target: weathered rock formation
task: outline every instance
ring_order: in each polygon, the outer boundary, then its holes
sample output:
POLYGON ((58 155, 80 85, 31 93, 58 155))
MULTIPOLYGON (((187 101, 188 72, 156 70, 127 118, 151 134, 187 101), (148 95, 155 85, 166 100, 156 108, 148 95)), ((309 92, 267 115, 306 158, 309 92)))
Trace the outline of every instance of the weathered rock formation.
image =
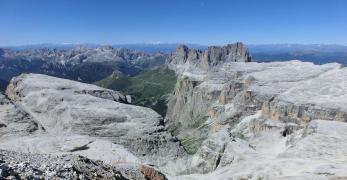
MULTIPOLYGON (((131 99, 120 93, 95 86, 37 74, 24 74, 12 80, 6 92, 6 96, 0 96, 0 149, 29 153, 49 154, 56 157, 58 162, 66 157, 83 164, 63 171, 57 163, 58 170, 53 172, 71 178, 80 177, 93 179, 94 175, 83 170, 90 169, 105 178, 123 177, 131 179, 253 179, 345 179, 347 175, 346 171, 347 125, 347 69, 336 63, 321 65, 297 61, 262 63, 249 62, 250 57, 246 48, 239 43, 220 48, 212 47, 205 51, 190 50, 182 45, 168 60, 168 66, 176 72, 179 77, 174 92, 170 98, 168 111, 165 120, 152 110, 127 104, 131 99), (82 167, 81 173, 74 171, 78 167, 82 167), (101 159, 103 163, 93 162, 101 159)), ((35 167, 36 161, 19 167, 17 159, 12 163, 4 157, 0 164, 6 174, 11 173, 15 176, 28 177, 26 173, 35 177, 50 177, 51 171, 35 167), (25 172, 23 176, 18 174, 21 171, 25 172)), ((5 157, 9 156, 7 151, 0 151, 5 157)))
POLYGON ((34 121, 33 117, 29 114, 19 108, 5 97, 5 96, 0 93, 0 137, 17 136, 19 137, 37 133, 38 132, 43 132, 45 131, 42 126, 34 121))
POLYGON ((178 65, 189 64, 202 68, 209 69, 210 67, 225 63, 226 62, 250 62, 251 58, 250 54, 247 48, 241 43, 237 43, 235 44, 229 44, 225 46, 221 47, 217 46, 210 46, 207 50, 203 51, 194 49, 189 49, 186 45, 181 45, 177 48, 176 53, 169 57, 166 63, 173 68, 178 65))
MULTIPOLYGON (((312 126, 328 126, 331 130, 340 125, 345 126, 347 109, 347 69, 338 64, 315 65, 311 63, 296 61, 264 63, 245 63, 244 57, 239 60, 243 62, 235 62, 223 59, 208 66, 201 66, 197 57, 189 54, 195 54, 187 48, 180 47, 175 55, 168 60, 169 66, 180 76, 174 92, 171 97, 165 122, 167 129, 177 136, 188 153, 192 154, 189 164, 182 174, 201 173, 212 173, 205 176, 187 175, 189 176, 180 176, 184 179, 239 178, 260 178, 271 179, 302 176, 306 179, 327 177, 346 177, 342 170, 344 166, 339 166, 339 162, 326 159, 312 162, 310 158, 320 153, 322 157, 340 157, 344 148, 347 144, 344 143, 329 153, 329 148, 322 150, 318 149, 324 142, 323 137, 314 135, 318 131, 312 130, 313 134, 305 134, 312 126), (298 170, 305 165, 313 168, 304 171, 298 170), (272 168, 259 169, 262 163, 272 168), (316 149, 312 152, 305 148, 311 146, 316 149), (296 154, 305 154, 303 159, 298 158, 296 154), (280 167, 273 171, 269 170, 274 167, 280 167), (288 165, 283 165, 284 161, 289 161, 288 165), (336 169, 328 167, 333 164, 336 169), (329 122, 326 120, 343 122, 329 122), (296 167, 297 163, 303 164, 296 167), (330 173, 319 173, 325 171, 330 173), (307 139, 311 140, 306 144, 307 139), (281 158, 286 155, 286 159, 281 158), (323 164, 320 168, 318 164, 323 164), (321 119, 325 121, 316 120, 321 119)), ((341 130, 336 134, 343 143, 347 138, 341 130)))
POLYGON ((146 163, 164 167, 168 161, 184 156, 184 151, 177 140, 164 130, 162 117, 151 109, 127 104, 129 98, 117 92, 91 85, 37 74, 23 74, 11 80, 6 92, 7 98, 1 94, 0 125, 0 149, 30 153, 55 154, 55 155, 68 154, 82 155, 95 160, 102 160, 106 163, 116 166, 120 169, 129 166, 140 174, 140 165, 146 163))

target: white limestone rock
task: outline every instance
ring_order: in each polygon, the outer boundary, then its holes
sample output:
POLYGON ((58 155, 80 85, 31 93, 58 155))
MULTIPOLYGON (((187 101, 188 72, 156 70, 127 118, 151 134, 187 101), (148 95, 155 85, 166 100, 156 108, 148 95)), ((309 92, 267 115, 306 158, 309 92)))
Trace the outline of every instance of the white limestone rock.
POLYGON ((214 171, 204 175, 194 174, 175 177, 178 179, 268 179, 342 179, 347 178, 346 167, 346 155, 345 150, 347 146, 347 123, 334 121, 320 120, 312 120, 305 128, 285 137, 281 136, 277 129, 273 129, 263 130, 247 140, 249 145, 244 140, 242 144, 231 146, 228 151, 230 152, 226 159, 232 159, 231 163, 219 168, 214 171))
MULTIPOLYGON (((332 78, 339 75, 339 80, 343 81, 347 81, 341 77, 347 72, 346 68, 341 69, 341 65, 337 64, 315 65, 311 63, 296 61, 291 61, 287 62, 258 63, 252 62, 247 63, 233 62, 226 62, 214 67, 207 71, 196 66, 193 71, 189 68, 175 71, 181 76, 175 88, 175 92, 170 98, 167 115, 165 121, 168 129, 182 141, 190 134, 186 132, 199 131, 196 136, 201 136, 201 133, 210 132, 205 128, 195 129, 205 123, 209 122, 213 124, 211 128, 220 125, 228 124, 232 127, 238 123, 242 117, 255 114, 257 111, 262 110, 262 116, 276 120, 279 120, 278 116, 284 116, 280 121, 291 122, 299 125, 307 123, 296 116, 291 118, 292 113, 288 110, 297 111, 302 111, 301 109, 308 108, 307 116, 325 119, 331 119, 336 117, 345 118, 345 113, 338 111, 327 111, 326 115, 314 115, 310 109, 310 104, 308 103, 299 108, 295 108, 285 101, 278 99, 289 91, 299 87, 304 86, 309 82, 316 82, 316 85, 306 89, 320 89, 319 82, 322 81, 321 77, 328 76, 332 78), (195 73, 199 74, 199 70, 206 73, 201 78, 197 79, 195 73), (279 108, 272 108, 274 102, 279 108), (278 105, 284 103, 284 107, 278 105), (332 116, 328 116, 332 112, 332 116)), ((345 88, 342 87, 340 93, 344 94, 345 88)), ((343 95, 342 97, 339 101, 343 102, 343 95)), ((304 88, 300 91, 307 92, 304 88)), ((340 102, 339 107, 344 107, 340 102)), ((319 112, 323 112, 321 108, 319 112)))
MULTIPOLYGON (((305 139, 303 133, 306 126, 311 127, 314 119, 323 119, 335 121, 346 121, 347 83, 346 77, 347 69, 336 63, 321 65, 294 60, 286 62, 256 63, 224 62, 207 69, 189 61, 182 63, 174 63, 169 65, 179 76, 179 80, 169 102, 169 109, 165 121, 167 128, 181 140, 184 147, 190 150, 194 147, 192 154, 191 167, 185 174, 202 173, 207 175, 197 175, 179 176, 178 179, 212 179, 218 177, 217 179, 255 179, 259 178, 270 179, 281 179, 301 177, 306 179, 330 177, 329 173, 335 172, 331 177, 345 177, 341 170, 346 167, 336 160, 343 155, 344 145, 338 146, 332 145, 333 150, 329 153, 329 147, 324 145, 324 139, 329 138, 310 134, 305 139), (309 145, 312 141, 325 147, 318 146, 311 154, 304 152, 311 150, 309 145), (323 158, 333 156, 336 161, 322 162, 318 159, 320 153, 323 158), (230 127, 230 133, 221 134, 221 127, 230 127), (320 164, 325 169, 328 173, 319 173, 320 164), (328 166, 336 167, 336 171, 328 166)), ((337 143, 336 139, 329 137, 331 143, 337 143)), ((340 138, 347 138, 342 132, 340 138)))
MULTIPOLYGON (((87 147, 98 147, 93 145, 98 142, 105 145, 99 147, 107 146, 111 143, 122 145, 136 156, 140 158, 141 162, 159 165, 167 164, 167 160, 174 159, 180 156, 184 153, 183 149, 179 146, 179 142, 168 133, 164 129, 161 116, 151 109, 117 102, 125 97, 119 93, 92 85, 36 74, 23 74, 12 80, 6 92, 8 97, 18 106, 33 117, 38 123, 42 125, 49 136, 63 137, 56 139, 51 141, 60 144, 70 137, 76 147, 82 146, 79 139, 71 138, 77 135, 89 137, 93 142, 87 147)), ((24 141, 25 147, 29 148, 32 146, 29 141, 40 141, 44 142, 47 135, 42 135, 38 139, 30 137, 24 141)), ((54 143, 51 148, 56 151, 54 143)), ((99 152, 95 149, 94 153, 99 152)))
POLYGON ((33 134, 44 131, 44 130, 40 124, 36 122, 34 118, 31 115, 20 109, 3 95, 1 93, 0 96, 0 139, 5 138, 11 136, 21 136, 33 134))

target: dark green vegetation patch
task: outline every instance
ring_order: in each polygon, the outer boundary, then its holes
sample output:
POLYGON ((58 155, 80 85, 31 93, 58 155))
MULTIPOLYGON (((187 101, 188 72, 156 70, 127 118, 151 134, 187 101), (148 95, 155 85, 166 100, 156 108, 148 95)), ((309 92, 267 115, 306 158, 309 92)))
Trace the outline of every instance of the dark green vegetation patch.
POLYGON ((176 83, 176 76, 174 72, 165 67, 162 67, 154 69, 148 70, 142 72, 137 75, 131 77, 115 73, 108 77, 102 80, 94 83, 102 87, 123 92, 132 96, 132 104, 149 107, 151 108, 163 116, 165 116, 167 108, 167 99, 168 95, 172 92, 176 83))

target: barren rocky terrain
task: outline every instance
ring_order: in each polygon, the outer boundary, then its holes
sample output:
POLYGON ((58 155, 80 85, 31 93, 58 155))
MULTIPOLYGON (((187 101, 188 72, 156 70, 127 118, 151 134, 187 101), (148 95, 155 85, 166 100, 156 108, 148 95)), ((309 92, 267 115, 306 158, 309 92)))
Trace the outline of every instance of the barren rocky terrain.
POLYGON ((347 69, 340 64, 334 63, 321 65, 295 60, 283 62, 254 63, 248 50, 241 42, 221 47, 214 46, 203 51, 180 46, 175 53, 167 58, 166 65, 177 74, 177 82, 168 102, 168 110, 165 118, 149 108, 132 105, 131 97, 115 91, 84 83, 38 74, 22 74, 12 79, 4 95, 0 95, 0 178, 86 179, 254 179, 346 179, 347 155, 345 151, 347 147, 347 69))

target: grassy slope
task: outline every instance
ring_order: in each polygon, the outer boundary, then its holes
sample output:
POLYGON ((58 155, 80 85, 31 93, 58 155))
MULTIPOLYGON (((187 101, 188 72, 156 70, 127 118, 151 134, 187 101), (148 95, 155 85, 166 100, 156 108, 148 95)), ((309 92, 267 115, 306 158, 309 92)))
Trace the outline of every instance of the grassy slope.
POLYGON ((176 77, 174 72, 164 67, 161 67, 156 69, 151 70, 147 70, 137 75, 132 77, 119 75, 112 75, 102 80, 95 83, 96 84, 103 87, 123 92, 132 96, 133 100, 133 104, 149 107, 153 109, 165 117, 166 109, 167 109, 166 102, 166 98, 168 94, 172 92, 176 83, 176 77))

